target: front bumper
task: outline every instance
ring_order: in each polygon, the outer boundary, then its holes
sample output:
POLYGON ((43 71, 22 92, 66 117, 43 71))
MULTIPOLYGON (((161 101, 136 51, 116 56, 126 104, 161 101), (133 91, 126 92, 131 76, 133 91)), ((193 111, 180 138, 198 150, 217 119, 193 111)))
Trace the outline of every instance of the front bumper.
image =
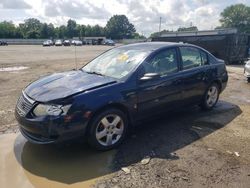
POLYGON ((20 127, 20 131, 25 138, 32 143, 39 144, 45 144, 56 143, 61 142, 79 137, 84 135, 85 133, 88 122, 85 118, 85 122, 82 117, 81 120, 77 118, 76 119, 71 121, 72 122, 65 122, 64 118, 63 116, 53 117, 47 117, 30 118, 24 117, 19 115, 17 111, 16 110, 15 115, 20 127))
POLYGON ((246 65, 244 69, 244 76, 248 78, 250 78, 250 65, 246 65))

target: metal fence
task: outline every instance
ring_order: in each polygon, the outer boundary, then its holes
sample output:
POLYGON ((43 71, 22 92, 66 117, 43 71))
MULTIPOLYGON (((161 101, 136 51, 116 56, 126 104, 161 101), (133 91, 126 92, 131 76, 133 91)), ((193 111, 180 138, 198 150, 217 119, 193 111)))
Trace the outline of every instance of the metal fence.
POLYGON ((0 39, 0 41, 5 41, 9 44, 18 45, 42 45, 42 43, 46 40, 48 39, 0 39))
MULTIPOLYGON (((0 38, 0 41, 6 41, 8 44, 13 45, 42 45, 44 41, 49 40, 47 39, 10 39, 0 38)), ((127 44, 142 42, 146 42, 148 40, 146 39, 124 39, 120 40, 115 40, 116 43, 127 44)))

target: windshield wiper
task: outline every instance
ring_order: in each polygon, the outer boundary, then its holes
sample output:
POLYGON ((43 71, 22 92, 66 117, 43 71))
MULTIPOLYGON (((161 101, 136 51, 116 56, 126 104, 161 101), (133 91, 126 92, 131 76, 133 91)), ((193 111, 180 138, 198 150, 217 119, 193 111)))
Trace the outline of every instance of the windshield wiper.
POLYGON ((90 74, 94 74, 102 76, 104 76, 102 73, 94 71, 89 71, 86 73, 90 74))

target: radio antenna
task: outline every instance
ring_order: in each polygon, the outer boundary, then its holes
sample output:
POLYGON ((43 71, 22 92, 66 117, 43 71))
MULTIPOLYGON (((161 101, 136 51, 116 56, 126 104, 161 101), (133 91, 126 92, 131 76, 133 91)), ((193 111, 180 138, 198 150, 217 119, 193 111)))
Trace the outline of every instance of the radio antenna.
POLYGON ((77 63, 76 50, 76 44, 75 47, 75 67, 76 65, 75 69, 77 70, 78 66, 77 63))

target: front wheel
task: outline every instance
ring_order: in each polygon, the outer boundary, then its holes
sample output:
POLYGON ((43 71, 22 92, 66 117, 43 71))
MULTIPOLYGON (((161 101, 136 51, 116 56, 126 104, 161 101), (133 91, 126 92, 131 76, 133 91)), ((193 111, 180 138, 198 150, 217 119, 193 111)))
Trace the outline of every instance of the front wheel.
POLYGON ((102 112, 95 116, 89 126, 88 143, 93 147, 98 150, 109 150, 114 148, 118 146, 124 139, 127 132, 128 126, 128 120, 126 115, 121 111, 117 109, 109 109, 102 112))
POLYGON ((207 110, 211 110, 216 104, 219 98, 219 89, 217 84, 215 83, 214 83, 210 85, 206 91, 202 100, 201 107, 202 109, 207 110))

